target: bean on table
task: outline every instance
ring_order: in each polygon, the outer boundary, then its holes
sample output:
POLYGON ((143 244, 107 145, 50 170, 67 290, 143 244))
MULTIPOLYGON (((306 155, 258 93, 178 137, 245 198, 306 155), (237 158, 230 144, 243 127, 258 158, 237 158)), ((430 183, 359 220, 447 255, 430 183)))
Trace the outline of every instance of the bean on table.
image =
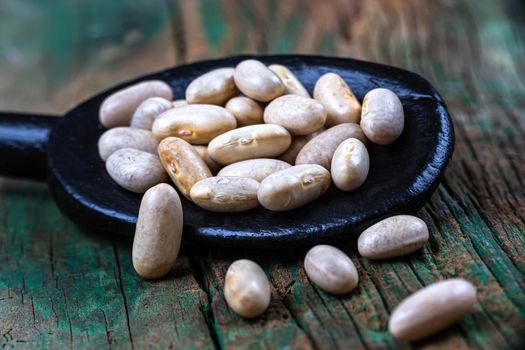
MULTIPOLYGON (((153 80, 136 84, 108 96, 100 107, 99 119, 102 126, 110 129, 102 134, 98 143, 99 154, 111 178, 119 185, 127 190, 144 194, 140 207, 132 251, 133 266, 139 275, 147 279, 161 278, 173 268, 180 248, 183 224, 182 204, 177 191, 165 182, 169 176, 180 193, 204 209, 217 212, 237 212, 253 209, 260 204, 268 210, 281 211, 296 209, 321 197, 332 183, 342 191, 354 191, 365 185, 374 155, 367 150, 368 141, 381 145, 392 144, 402 135, 405 120, 402 102, 393 91, 383 88, 372 89, 364 97, 362 106, 343 77, 330 71, 317 79, 313 91, 313 98, 295 74, 285 66, 277 64, 267 66, 259 61, 248 58, 234 67, 219 68, 200 75, 187 86, 184 97, 175 100, 170 86, 163 81, 153 80)), ((411 341, 420 339, 447 327, 470 311, 476 302, 476 289, 470 282, 456 278, 435 283, 418 291, 401 302, 392 313, 388 328, 395 338, 411 341)), ((396 215, 380 221, 362 232, 358 240, 358 252, 365 259, 387 259, 412 253, 422 248, 430 240, 426 223, 415 216, 396 215)), ((271 301, 271 285, 262 268, 253 261, 242 259, 232 263, 225 275, 224 296, 229 307, 240 316, 250 318, 259 316, 265 312, 271 301)), ((324 291, 336 295, 346 294, 356 288, 359 278, 356 266, 342 250, 328 245, 317 245, 309 250, 304 259, 304 269, 310 281, 324 291)))

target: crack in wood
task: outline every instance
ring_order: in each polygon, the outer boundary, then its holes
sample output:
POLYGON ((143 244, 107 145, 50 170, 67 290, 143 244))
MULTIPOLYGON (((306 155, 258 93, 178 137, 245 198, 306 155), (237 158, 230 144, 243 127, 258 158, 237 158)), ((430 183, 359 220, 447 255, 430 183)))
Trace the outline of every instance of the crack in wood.
POLYGON ((119 286, 120 292, 123 299, 125 314, 126 320, 126 324, 131 348, 134 348, 133 339, 131 331, 130 320, 127 299, 124 290, 122 278, 122 274, 121 269, 119 258, 118 251, 116 244, 114 240, 111 241, 113 248, 114 254, 117 270, 117 282, 119 286))

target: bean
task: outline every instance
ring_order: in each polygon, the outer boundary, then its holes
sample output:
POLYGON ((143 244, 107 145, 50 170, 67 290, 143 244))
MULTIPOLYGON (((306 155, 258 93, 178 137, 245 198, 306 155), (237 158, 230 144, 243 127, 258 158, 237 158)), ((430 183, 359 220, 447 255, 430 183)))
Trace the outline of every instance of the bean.
POLYGON ((210 170, 212 174, 216 174, 220 169, 221 168, 219 164, 218 164, 209 156, 207 146, 203 145, 193 145, 193 147, 204 161, 210 170))
POLYGON ((238 162, 229 165, 223 168, 218 174, 218 176, 222 176, 239 177, 250 178, 260 182, 273 173, 290 167, 291 165, 285 162, 275 159, 260 158, 258 159, 251 159, 238 162))
POLYGON ((324 168, 318 165, 312 164, 306 164, 302 165, 297 165, 274 173, 265 178, 260 184, 258 192, 258 198, 261 205, 267 209, 274 211, 284 211, 293 209, 304 205, 316 199, 326 192, 330 184, 330 173, 324 168))
POLYGON ((127 127, 119 127, 110 129, 103 133, 99 139, 98 144, 99 155, 105 162, 109 156, 116 151, 123 148, 131 148, 154 154, 156 153, 158 142, 150 131, 146 130, 127 127))
POLYGON ((190 105, 178 107, 167 111, 158 117, 153 124, 152 131, 156 138, 160 140, 169 136, 176 136, 192 144, 206 144, 219 135, 235 128, 237 124, 234 116, 225 109, 219 106, 201 104, 203 105, 190 105))
POLYGON ((179 107, 183 106, 188 105, 188 102, 184 99, 179 99, 175 100, 171 102, 174 108, 175 107, 179 107))
POLYGON ((342 77, 334 73, 326 73, 318 79, 314 88, 314 98, 321 102, 327 110, 327 114, 326 127, 331 127, 338 124, 345 123, 359 123, 361 111, 361 106, 349 87, 342 77))
POLYGON ((233 77, 235 69, 233 68, 220 68, 211 71, 200 76, 191 82, 187 87, 185 95, 186 99, 189 104, 205 104, 224 105, 225 102, 232 97, 239 94, 239 91, 236 86, 233 77))
POLYGON ((316 285, 323 290, 329 293, 339 295, 346 294, 355 288, 358 283, 358 273, 356 267, 348 256, 340 250, 332 246, 326 245, 317 245, 309 250, 305 257, 304 264, 305 271, 309 279, 316 285))
POLYGON ((285 90, 285 86, 276 74, 259 61, 250 59, 241 62, 235 67, 234 79, 237 86, 243 94, 257 101, 266 102, 270 101, 283 94, 285 90))
POLYGON ((237 125, 240 127, 251 125, 260 124, 264 123, 263 116, 263 110, 260 104, 252 99, 247 97, 242 96, 238 96, 233 98, 228 101, 225 107, 228 111, 234 115, 237 121, 237 125))
POLYGON ((288 163, 294 165, 296 160, 297 156, 303 147, 312 139, 326 130, 322 128, 308 135, 300 136, 296 136, 292 137, 292 141, 290 146, 279 158, 279 159, 288 163))
POLYGON ((282 65, 277 64, 273 64, 268 67, 272 71, 277 74, 285 86, 285 94, 291 94, 298 95, 309 98, 311 96, 306 89, 290 70, 286 67, 282 65))
POLYGON ((116 183, 127 190, 138 193, 143 193, 152 187, 167 180, 166 174, 157 156, 153 154, 130 148, 122 148, 109 156, 105 164, 107 172, 116 183))
POLYGON ((205 178, 211 177, 212 175, 204 160, 200 157, 197 151, 188 143, 180 138, 172 137, 168 137, 161 141, 158 148, 158 152, 162 165, 176 186, 183 195, 190 199, 189 193, 195 183, 205 178))
POLYGON ((251 318, 256 317, 264 313, 270 304, 271 294, 271 290, 269 281, 261 267, 254 262, 246 259, 242 259, 234 262, 228 268, 225 279, 224 294, 227 304, 231 309, 242 317, 251 318))
POLYGON ((406 215, 397 215, 385 219, 371 226, 362 232, 358 240, 358 250, 361 255, 370 259, 384 259, 406 255, 419 249, 429 240, 429 234, 427 226, 424 221, 414 216, 406 215))
POLYGON ((271 124, 262 124, 258 125, 253 125, 235 129, 218 136, 211 141, 208 146, 208 151, 212 159, 218 163, 223 165, 237 162, 242 160, 277 156, 284 152, 289 146, 291 142, 291 136, 288 131, 279 125, 271 124))
POLYGON ((120 126, 129 126, 134 112, 142 102, 151 97, 162 97, 171 100, 173 96, 172 91, 170 86, 164 82, 159 80, 151 80, 142 82, 131 86, 110 95, 102 102, 99 113, 99 118, 100 122, 104 127, 109 128, 120 126))
POLYGON ((190 195, 193 202, 204 209, 217 212, 239 212, 249 210, 258 206, 257 191, 259 182, 250 178, 217 176, 204 179, 199 181, 191 188, 190 195))
POLYGON ((183 227, 183 213, 180 198, 176 191, 169 184, 159 184, 149 189, 144 195, 141 201, 133 244, 132 253, 132 260, 135 271, 142 277, 148 279, 156 279, 165 276, 173 267, 177 258, 180 247, 183 227))
POLYGON ((395 93, 387 89, 380 88, 369 91, 365 96, 363 102, 363 108, 361 118, 361 126, 367 138, 377 144, 389 144, 398 139, 402 132, 404 127, 404 115, 402 103, 395 93))
POLYGON ((324 126, 326 119, 326 111, 322 104, 313 99, 295 95, 284 95, 272 101, 264 110, 264 122, 268 123, 280 125, 284 127, 289 131, 291 135, 308 135, 324 126))
POLYGON ((159 115, 173 107, 172 103, 168 100, 164 98, 160 97, 153 97, 146 100, 140 104, 134 113, 131 120, 131 127, 138 128, 147 129, 151 130, 153 122, 159 115))
POLYGON ((476 288, 469 282, 460 278, 454 278, 434 283, 416 292, 402 301, 394 310, 390 318, 388 326, 390 333, 396 338, 408 341, 418 340, 433 334, 444 329, 460 319, 471 310, 477 301, 476 292, 476 288))
POLYGON ((369 169, 369 155, 365 145, 362 142, 355 138, 349 138, 342 142, 337 148, 332 159, 331 166, 331 173, 334 184, 340 189, 344 191, 351 191, 361 186, 365 181, 368 175, 369 169))
POLYGON ((295 164, 318 164, 330 170, 333 156, 340 143, 349 138, 355 138, 366 144, 366 138, 359 125, 354 123, 345 123, 333 127, 323 132, 308 142, 300 151, 296 159, 295 164))

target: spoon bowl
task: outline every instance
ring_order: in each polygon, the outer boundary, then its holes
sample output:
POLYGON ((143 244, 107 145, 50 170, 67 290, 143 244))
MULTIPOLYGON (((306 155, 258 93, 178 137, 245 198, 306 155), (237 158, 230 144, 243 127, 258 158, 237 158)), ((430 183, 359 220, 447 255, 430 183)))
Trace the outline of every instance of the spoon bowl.
POLYGON ((454 140, 453 128, 446 106, 437 92, 425 79, 411 72, 388 66, 350 59, 317 56, 279 55, 275 56, 237 56, 188 64, 134 79, 118 85, 91 98, 67 113, 64 117, 53 120, 47 128, 33 126, 44 121, 32 116, 26 121, 26 130, 33 128, 33 136, 19 132, 19 138, 39 137, 38 142, 33 139, 31 144, 21 139, 16 149, 9 145, 10 133, 6 131, 9 124, 12 130, 20 130, 15 121, 8 122, 0 114, 0 151, 6 151, 0 158, 0 166, 12 169, 9 174, 25 176, 31 171, 24 157, 33 152, 36 168, 31 169, 37 174, 43 163, 46 167, 48 183, 59 207, 68 217, 83 226, 112 233, 133 235, 142 195, 130 192, 118 186, 108 175, 103 162, 99 157, 97 147, 98 138, 105 130, 98 121, 98 111, 103 100, 112 93, 140 81, 158 79, 165 81, 172 87, 175 98, 183 98, 187 85, 199 75, 220 67, 233 67, 243 59, 254 58, 268 64, 278 63, 287 66, 311 93, 318 78, 325 73, 334 72, 342 76, 360 101, 369 90, 381 87, 394 91, 402 101, 405 115, 405 128, 400 138, 391 145, 382 146, 369 143, 370 169, 366 182, 354 192, 343 192, 332 186, 325 195, 310 204, 288 212, 272 212, 260 207, 243 213, 216 213, 202 209, 181 196, 184 213, 184 241, 245 247, 284 248, 302 244, 310 244, 337 239, 351 239, 367 227, 384 218, 396 214, 417 212, 428 200, 438 185, 441 176, 453 152, 454 140))

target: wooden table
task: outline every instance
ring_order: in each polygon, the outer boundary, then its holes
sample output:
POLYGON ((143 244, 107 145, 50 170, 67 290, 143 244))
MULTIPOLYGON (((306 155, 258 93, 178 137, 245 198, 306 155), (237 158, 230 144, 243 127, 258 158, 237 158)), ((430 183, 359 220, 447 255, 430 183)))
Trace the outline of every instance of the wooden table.
POLYGON ((270 253, 218 250, 213 247, 186 248, 172 273, 165 280, 149 282, 138 278, 131 265, 131 240, 82 230, 61 215, 43 183, 8 179, 0 180, 0 343, 3 348, 143 348, 358 349, 407 348, 412 345, 394 340, 387 331, 388 314, 405 296, 438 279, 460 276, 476 284, 480 302, 473 312, 452 328, 411 346, 416 348, 487 349, 522 348, 525 338, 525 41, 525 4, 521 1, 458 0, 312 1, 287 0, 273 1, 137 1, 122 3, 99 0, 87 2, 60 2, 1 1, 0 6, 0 109, 60 114, 97 91, 134 76, 189 61, 244 52, 317 53, 364 59, 395 65, 417 72, 429 79, 444 96, 454 120, 457 148, 440 187, 419 215, 428 223, 432 238, 421 252, 402 259, 373 263, 357 255, 353 239, 344 247, 358 267, 361 282, 356 290, 343 298, 329 295, 308 283, 302 265, 304 251, 270 253), (223 296, 223 277, 230 261, 248 256, 262 264, 272 283, 272 304, 264 316, 254 321, 241 320, 227 308, 223 296))

